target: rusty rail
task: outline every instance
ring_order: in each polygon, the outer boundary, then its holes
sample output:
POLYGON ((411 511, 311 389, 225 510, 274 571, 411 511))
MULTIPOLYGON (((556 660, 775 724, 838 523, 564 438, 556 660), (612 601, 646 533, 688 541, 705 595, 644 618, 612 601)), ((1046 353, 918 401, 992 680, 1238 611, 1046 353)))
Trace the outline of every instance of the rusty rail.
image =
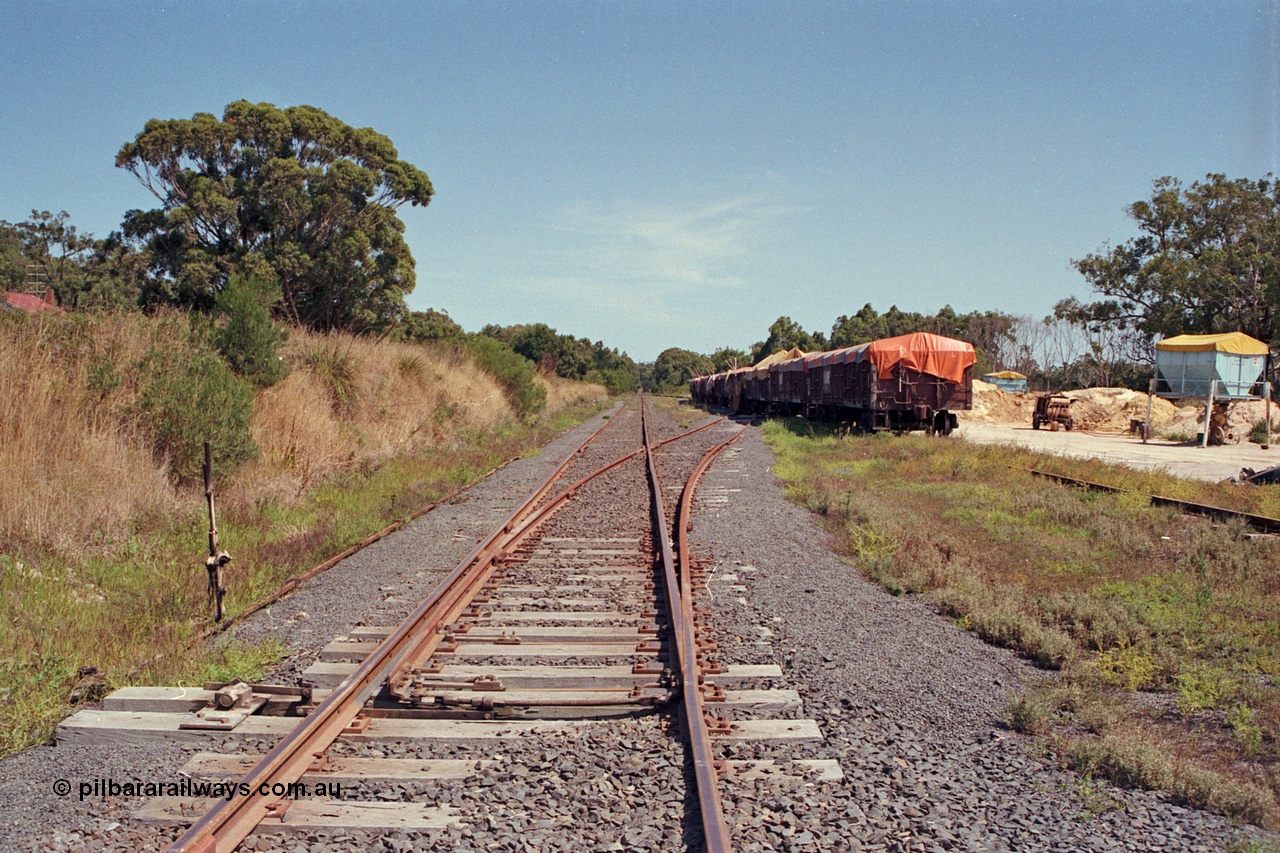
MULTIPOLYGON (((438 641, 438 629, 446 615, 461 610, 468 590, 473 594, 492 569, 492 562, 572 496, 583 482, 614 468, 650 448, 641 447, 615 460, 569 486, 530 517, 525 518, 574 459, 610 425, 616 421, 617 413, 584 441, 504 522, 477 545, 417 609, 339 686, 240 780, 254 792, 262 790, 261 786, 296 782, 319 756, 339 737, 383 684, 393 685, 393 677, 403 681, 407 662, 420 659, 423 651, 438 641)), ((231 853, 278 803, 276 798, 256 794, 219 801, 167 849, 172 853, 231 853)), ((663 446, 723 421, 724 417, 655 444, 663 446)))
POLYGON ((666 590, 675 650, 672 660, 682 687, 681 715, 692 755, 704 837, 703 850, 707 853, 726 853, 733 850, 727 827, 701 688, 703 678, 698 658, 691 571, 685 532, 692 509, 692 497, 698 481, 716 455, 745 432, 745 427, 729 439, 713 447, 704 454, 683 489, 681 502, 673 524, 680 547, 679 572, 672 554, 671 539, 667 532, 662 496, 642 408, 642 426, 653 501, 653 513, 658 526, 666 590))
POLYGON ((483 558, 496 553, 495 544, 551 487, 569 464, 616 419, 610 419, 593 432, 505 521, 464 558, 439 587, 296 728, 287 735, 240 780, 255 794, 219 801, 167 849, 172 853, 231 853, 265 817, 277 801, 256 792, 277 783, 294 783, 351 723, 401 661, 418 643, 419 633, 434 634, 436 625, 427 622, 439 609, 439 603, 483 558))
POLYGON ((1036 469, 1027 469, 1031 474, 1064 484, 1078 486, 1091 491, 1099 491, 1140 495, 1147 498, 1152 505, 1172 507, 1188 514, 1194 514, 1222 520, 1238 519, 1257 530, 1268 533, 1280 533, 1280 519, 1241 511, 1152 494, 1127 490, 1078 478, 1057 474, 1036 469))

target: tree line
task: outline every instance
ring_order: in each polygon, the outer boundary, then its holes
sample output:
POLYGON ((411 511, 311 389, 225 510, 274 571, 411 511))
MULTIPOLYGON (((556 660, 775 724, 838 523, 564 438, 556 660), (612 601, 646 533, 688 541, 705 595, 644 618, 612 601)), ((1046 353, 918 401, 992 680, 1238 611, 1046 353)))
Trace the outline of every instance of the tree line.
MULTIPOLYGON (((35 211, 22 223, 0 222, 0 285, 9 290, 51 290, 64 308, 174 306, 223 318, 227 350, 248 348, 265 365, 282 334, 270 325, 280 320, 319 330, 335 329, 423 341, 450 341, 484 354, 510 378, 533 369, 604 383, 611 391, 682 386, 691 375, 756 363, 778 350, 837 348, 914 331, 928 331, 972 342, 979 355, 978 371, 1012 368, 1050 385, 1080 383, 1143 384, 1157 338, 1175 334, 1241 331, 1274 345, 1280 296, 1280 186, 1270 174, 1256 181, 1211 174, 1187 187, 1171 176, 1155 180, 1151 196, 1125 208, 1139 235, 1071 262, 1098 299, 1060 299, 1050 316, 1038 321, 997 311, 956 312, 948 305, 931 314, 865 306, 834 321, 829 331, 808 331, 785 315, 771 324, 764 339, 744 348, 724 347, 707 355, 673 347, 645 366, 599 341, 559 334, 545 324, 490 326, 468 336, 441 311, 411 312, 404 301, 416 284, 415 264, 397 212, 403 205, 428 206, 435 192, 427 173, 400 158, 391 140, 371 128, 354 128, 313 106, 286 107, 240 100, 226 106, 221 117, 199 112, 190 119, 153 119, 117 153, 115 165, 132 173, 156 200, 156 207, 126 211, 120 228, 100 239, 76 229, 65 212, 35 211)), ((255 381, 272 380, 275 372, 262 367, 255 381)))
POLYGON ((893 305, 882 314, 868 303, 853 314, 837 317, 829 332, 807 331, 786 315, 769 326, 765 339, 741 350, 726 349, 709 356, 672 348, 659 356, 652 377, 655 384, 673 387, 694 376, 757 363, 772 353, 796 347, 808 351, 839 348, 916 331, 933 332, 973 343, 978 355, 977 374, 1008 368, 1028 375, 1032 387, 1050 389, 1115 385, 1144 390, 1152 371, 1155 343, 1166 336, 1242 331, 1274 347, 1280 342, 1280 185, 1271 174, 1255 181, 1212 173, 1188 186, 1168 175, 1154 181, 1151 196, 1125 207, 1139 235, 1071 262, 1098 298, 1088 302, 1072 296, 1056 302, 1052 315, 1038 319, 985 310, 959 314, 947 305, 932 315, 903 311, 893 305))
POLYGON ((314 106, 284 107, 241 100, 228 105, 221 117, 199 112, 190 119, 153 119, 117 153, 115 165, 130 172, 156 198, 156 207, 126 211, 120 227, 101 240, 72 226, 66 212, 35 211, 23 222, 0 221, 0 289, 16 291, 52 290, 58 305, 71 310, 176 307, 217 319, 213 339, 232 368, 259 384, 272 384, 285 374, 276 352, 288 323, 316 330, 340 330, 464 348, 503 384, 519 412, 538 411, 545 395, 532 379, 536 370, 604 384, 614 393, 629 391, 639 383, 639 367, 628 356, 599 342, 562 335, 544 324, 487 328, 469 335, 442 310, 410 311, 404 301, 416 283, 415 262, 405 240, 399 207, 428 205, 435 191, 426 172, 402 159, 389 139, 370 128, 354 128, 314 106))

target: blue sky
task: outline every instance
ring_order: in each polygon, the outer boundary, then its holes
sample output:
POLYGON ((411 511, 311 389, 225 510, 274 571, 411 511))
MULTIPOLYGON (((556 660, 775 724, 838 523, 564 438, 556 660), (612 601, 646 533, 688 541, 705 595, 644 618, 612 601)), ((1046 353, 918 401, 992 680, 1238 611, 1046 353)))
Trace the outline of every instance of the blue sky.
POLYGON ((0 219, 20 221, 34 208, 68 211, 74 224, 101 236, 118 226, 124 211, 153 202, 132 176, 113 166, 115 152, 151 118, 190 117, 240 99, 318 106, 348 123, 378 129, 433 180, 437 195, 426 209, 401 209, 419 273, 411 308, 442 308, 471 331, 487 323, 543 322, 650 360, 669 345, 704 351, 759 341, 779 314, 819 331, 865 304, 930 312, 944 305, 1043 317, 1060 297, 1090 295, 1068 261, 1133 235, 1123 206, 1147 195, 1154 178, 1169 174, 1190 182, 1214 171, 1253 179, 1277 168, 1277 7, 1275 3, 769 2, 39 3, 0 1, 0 219))

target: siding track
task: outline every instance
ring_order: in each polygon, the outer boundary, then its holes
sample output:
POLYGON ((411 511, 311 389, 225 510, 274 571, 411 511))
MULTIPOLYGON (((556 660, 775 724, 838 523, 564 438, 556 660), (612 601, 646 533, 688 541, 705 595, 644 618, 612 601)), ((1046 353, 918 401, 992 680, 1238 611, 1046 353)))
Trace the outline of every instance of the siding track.
POLYGON ((305 674, 305 689, 254 690, 247 714, 232 708, 198 725, 192 709, 213 697, 213 689, 133 688, 109 696, 102 711, 81 711, 59 727, 59 741, 127 743, 169 738, 211 745, 183 768, 192 778, 236 781, 252 794, 211 802, 189 797, 154 798, 139 812, 141 819, 187 827, 168 849, 185 853, 235 850, 250 834, 270 831, 370 833, 392 828, 424 834, 492 827, 495 810, 483 799, 486 790, 502 802, 503 786, 556 788, 558 780, 536 780, 539 772, 575 778, 581 764, 595 763, 589 786, 527 808, 534 825, 575 850, 586 826, 607 826, 618 817, 608 795, 660 781, 652 825, 625 830, 622 849, 734 849, 721 807, 721 786, 750 783, 761 774, 839 777, 834 762, 798 762, 787 772, 767 760, 719 762, 714 741, 795 743, 820 739, 816 722, 802 719, 795 691, 760 687, 781 677, 776 665, 737 666, 718 658, 705 611, 695 598, 706 585, 686 542, 696 478, 744 428, 723 418, 660 440, 650 432, 644 399, 618 412, 473 550, 400 626, 361 626, 329 643, 305 674), (354 795, 320 800, 271 794, 295 783, 348 785, 354 795), (568 742, 579 748, 569 765, 529 760, 528 750, 559 753, 568 742), (433 797, 404 796, 405 785, 430 787, 433 797), (389 786, 400 792, 388 799, 378 789, 389 786))

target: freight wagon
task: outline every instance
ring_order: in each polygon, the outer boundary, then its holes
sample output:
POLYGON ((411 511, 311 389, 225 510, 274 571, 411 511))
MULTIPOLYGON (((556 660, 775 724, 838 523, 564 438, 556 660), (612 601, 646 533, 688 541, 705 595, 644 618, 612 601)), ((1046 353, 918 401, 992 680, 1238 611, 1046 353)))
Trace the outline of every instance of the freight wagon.
POLYGON ((972 403, 972 372, 976 357, 972 344, 928 333, 915 333, 832 351, 802 355, 758 366, 692 379, 689 387, 695 402, 743 413, 800 415, 808 418, 853 423, 865 430, 924 430, 949 434, 957 425, 956 411, 970 410, 972 403))

